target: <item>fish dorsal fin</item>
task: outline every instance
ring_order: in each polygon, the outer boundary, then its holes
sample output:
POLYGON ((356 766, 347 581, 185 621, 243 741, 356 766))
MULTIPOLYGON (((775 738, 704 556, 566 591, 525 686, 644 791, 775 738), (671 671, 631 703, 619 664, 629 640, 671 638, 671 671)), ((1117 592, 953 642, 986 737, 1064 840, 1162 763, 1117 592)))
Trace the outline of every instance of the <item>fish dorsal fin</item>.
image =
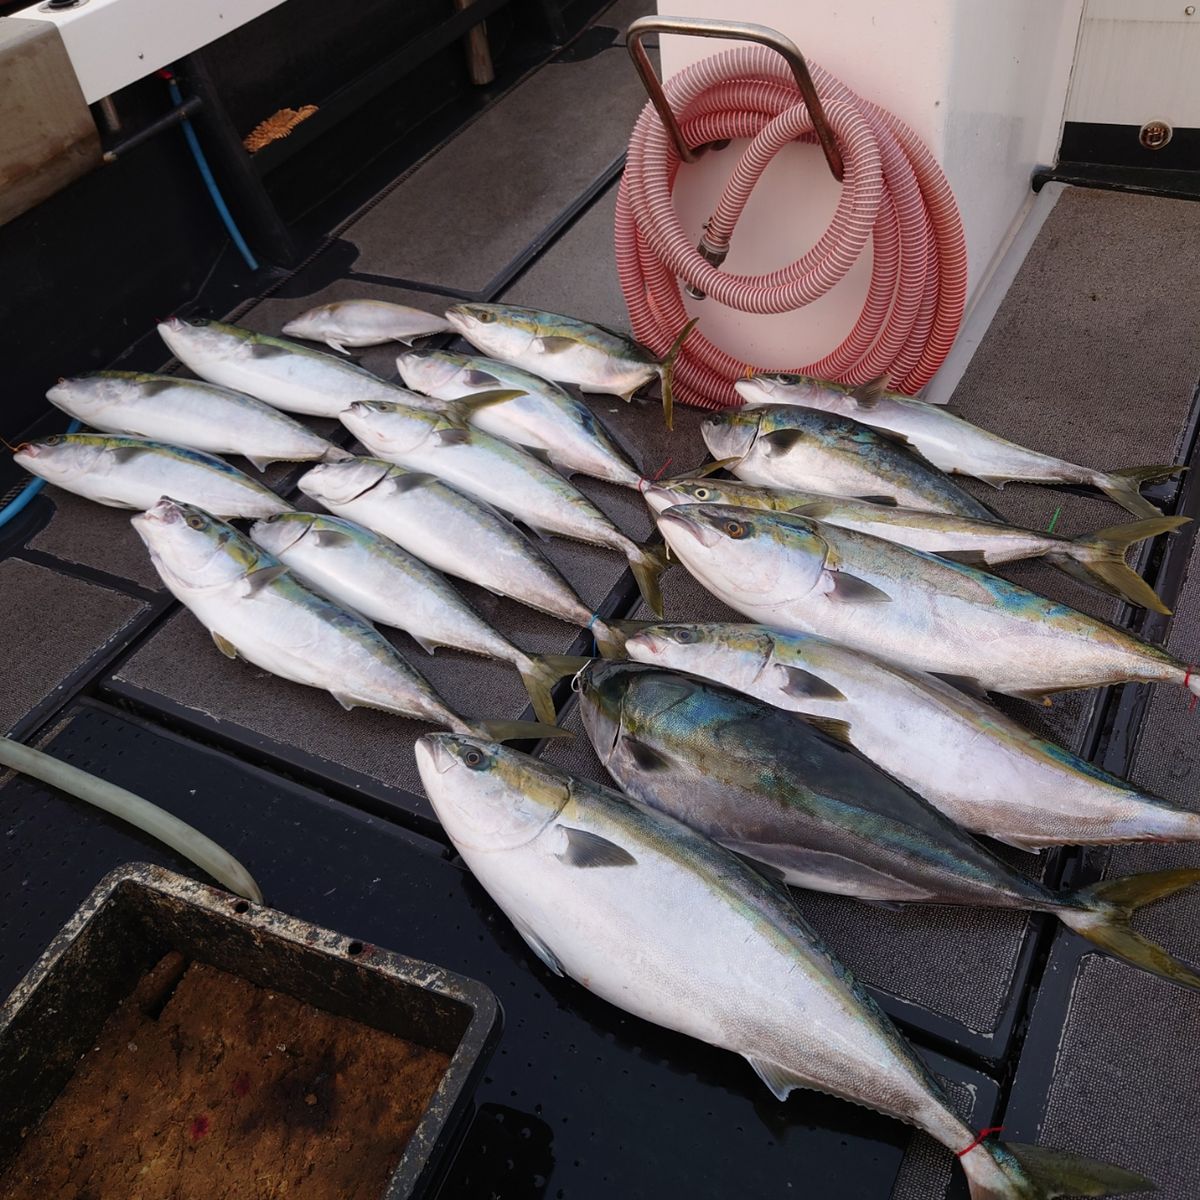
POLYGON ((579 343, 574 339, 569 337, 554 335, 547 335, 535 339, 539 349, 543 352, 549 354, 561 353, 576 347, 579 343))
POLYGON ((802 668, 780 664, 779 668, 785 680, 780 689, 786 695, 799 699, 818 699, 843 702, 846 698, 842 692, 816 675, 802 668))
POLYGON ((238 655, 236 647, 226 638, 214 631, 210 631, 213 640, 219 650, 226 656, 231 659, 236 659, 238 655))
POLYGON ((554 974, 561 977, 565 977, 565 971, 554 953, 547 945, 525 922, 513 920, 517 931, 525 942, 542 963, 554 974))
POLYGON ((888 382, 887 374, 884 374, 854 388, 851 393, 858 403, 858 410, 863 411, 868 411, 875 408, 887 388, 888 382))
POLYGON ((847 721, 820 716, 804 714, 801 719, 811 726, 837 742, 847 745, 852 745, 850 733, 851 729, 850 725, 847 721))
POLYGON ((785 1101, 793 1090, 812 1086, 807 1081, 787 1069, 775 1063, 755 1058, 749 1055, 744 1055, 747 1061, 762 1081, 779 1101, 785 1101))
POLYGON ((855 576, 842 571, 826 571, 827 581, 825 588, 825 594, 829 599, 844 603, 880 603, 891 602, 891 598, 888 594, 872 584, 855 576))
POLYGON ((430 473, 413 471, 400 475, 395 475, 390 477, 391 488, 394 493, 401 494, 419 488, 437 480, 436 476, 430 473))
POLYGON ((276 358, 289 355, 291 351, 284 347, 266 343, 253 343, 250 352, 252 357, 256 359, 265 359, 276 358))
POLYGON ((936 672, 931 672, 935 677, 964 694, 975 699, 988 700, 988 694, 981 682, 977 678, 959 674, 936 672))
POLYGON ((556 856, 566 865, 579 868, 622 867, 636 865, 636 858, 622 847, 602 836, 585 830, 567 826, 560 826, 566 837, 566 848, 556 856))
POLYGON ((252 596, 286 573, 287 568, 281 564, 273 564, 253 570, 245 577, 246 591, 246 596, 252 596))
POLYGON ((319 547, 328 548, 338 547, 353 544, 354 538, 344 531, 333 529, 317 529, 313 530, 315 542, 319 547))
POLYGON ((853 497, 857 500, 885 507, 893 508, 898 507, 897 499, 891 495, 864 495, 853 497))
POLYGON ((621 739, 621 744, 628 752, 634 763, 640 770, 653 772, 667 769, 672 765, 669 758, 644 742, 625 734, 621 739))
POLYGON ((760 435, 759 441, 766 443, 768 451, 775 454, 785 453, 804 439, 804 432, 794 429, 779 429, 760 435))

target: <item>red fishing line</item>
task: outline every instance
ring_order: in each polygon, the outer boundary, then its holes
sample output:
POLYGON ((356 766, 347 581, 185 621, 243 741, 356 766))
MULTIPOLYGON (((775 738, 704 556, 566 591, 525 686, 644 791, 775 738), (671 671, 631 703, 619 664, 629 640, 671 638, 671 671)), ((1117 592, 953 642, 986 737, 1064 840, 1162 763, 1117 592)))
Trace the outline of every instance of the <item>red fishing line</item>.
POLYGON ((981 1144, 988 1136, 1002 1132, 1004 1127, 1002 1126, 984 1128, 980 1131, 973 1141, 961 1151, 956 1152, 957 1156, 961 1158, 981 1144))

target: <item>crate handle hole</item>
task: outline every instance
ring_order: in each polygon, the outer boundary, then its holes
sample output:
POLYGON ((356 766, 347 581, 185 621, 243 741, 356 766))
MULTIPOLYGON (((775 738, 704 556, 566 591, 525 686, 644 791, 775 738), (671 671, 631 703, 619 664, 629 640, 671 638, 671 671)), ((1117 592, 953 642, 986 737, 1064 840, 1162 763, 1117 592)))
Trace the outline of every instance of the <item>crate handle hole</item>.
POLYGON ((247 912, 250 906, 248 902, 244 900, 238 900, 233 907, 235 912, 239 914, 243 914, 247 912))
POLYGON ((359 941, 352 941, 347 947, 347 953, 352 956, 360 955, 364 949, 364 945, 359 941))

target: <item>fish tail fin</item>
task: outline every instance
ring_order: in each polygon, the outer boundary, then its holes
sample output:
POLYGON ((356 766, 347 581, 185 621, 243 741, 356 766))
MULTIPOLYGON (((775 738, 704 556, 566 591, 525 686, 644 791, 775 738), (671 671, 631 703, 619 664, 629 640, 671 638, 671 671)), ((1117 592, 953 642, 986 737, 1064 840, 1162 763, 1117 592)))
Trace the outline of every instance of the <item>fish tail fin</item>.
POLYGON ((1091 576, 1103 588, 1118 594, 1133 604, 1167 615, 1170 611, 1145 580, 1136 574, 1126 563, 1125 554, 1129 546, 1149 538, 1173 531, 1188 523, 1189 517, 1158 517, 1106 528, 1073 540, 1064 552, 1083 569, 1084 577, 1091 576))
POLYGON ((1042 1146, 986 1140, 960 1157, 968 1181, 970 1200, 1053 1200, 1058 1197, 1104 1197, 1157 1190, 1155 1184, 1141 1175, 1118 1166, 1073 1153, 1042 1146))
POLYGON ((668 430, 673 429, 673 378, 676 361, 684 343, 697 324, 699 318, 691 318, 683 327, 666 353, 660 361, 660 373, 662 384, 662 394, 665 426, 668 430))
POLYGON ((547 738, 573 738, 572 733, 553 724, 515 720, 464 721, 462 730, 455 730, 501 743, 511 741, 535 741, 547 738))
POLYGON ((1129 876, 1103 881, 1071 893, 1065 900, 1073 907, 1055 910, 1060 919, 1071 929, 1114 956, 1166 979, 1200 991, 1200 974, 1172 956, 1166 949, 1133 930, 1130 923, 1132 916, 1139 908, 1200 882, 1200 869, 1173 869, 1129 876))
POLYGON ((538 655, 529 654, 518 660, 517 666, 537 717, 539 721, 554 725, 558 719, 552 695, 552 688, 562 679, 576 674, 593 660, 586 657, 554 654, 538 655))
POLYGON ((1141 495, 1140 489, 1143 484, 1163 480, 1188 469, 1182 465, 1152 465, 1126 468, 1110 472, 1097 472, 1093 481, 1096 486, 1115 502, 1137 517, 1153 519, 1162 515, 1160 510, 1141 495))
POLYGON ((661 589, 661 577, 668 564, 667 554, 665 546, 648 547, 643 545, 635 547, 629 556, 629 563, 643 600, 655 616, 661 619, 663 615, 663 601, 661 589))

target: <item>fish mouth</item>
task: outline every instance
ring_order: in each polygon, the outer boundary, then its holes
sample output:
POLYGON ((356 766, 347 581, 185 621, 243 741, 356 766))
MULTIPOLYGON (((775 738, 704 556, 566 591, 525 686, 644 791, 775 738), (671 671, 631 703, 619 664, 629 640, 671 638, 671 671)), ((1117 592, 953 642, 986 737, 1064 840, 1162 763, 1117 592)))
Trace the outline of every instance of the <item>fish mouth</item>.
POLYGON ((630 658, 636 657, 628 651, 644 651, 652 655, 657 655, 661 654, 666 641, 659 635, 644 630, 626 639, 626 652, 630 658))
POLYGON ((656 513, 660 513, 669 508, 680 503, 680 499, 668 488, 643 480, 639 485, 646 502, 656 513))
POLYGON ((657 525, 669 542, 671 530, 686 531, 697 543, 707 548, 712 547, 720 538, 720 534, 708 526, 697 521, 689 515, 678 512, 678 505, 660 512, 657 518, 657 525))
POLYGON ((39 447, 34 443, 30 442, 22 442, 13 447, 12 450, 14 460, 20 462, 37 458, 41 451, 39 447))
POLYGON ((291 335, 302 335, 309 326, 309 322, 300 318, 296 318, 285 323, 282 327, 281 333, 291 335))
POLYGON ((162 525, 169 525, 177 523, 185 517, 180 503, 167 496, 162 496, 158 502, 145 511, 132 517, 131 522, 135 524, 162 525))
POLYGON ((765 376, 755 376, 735 382, 734 390, 744 402, 752 402, 760 401, 764 396, 773 398, 777 385, 774 381, 765 376))

